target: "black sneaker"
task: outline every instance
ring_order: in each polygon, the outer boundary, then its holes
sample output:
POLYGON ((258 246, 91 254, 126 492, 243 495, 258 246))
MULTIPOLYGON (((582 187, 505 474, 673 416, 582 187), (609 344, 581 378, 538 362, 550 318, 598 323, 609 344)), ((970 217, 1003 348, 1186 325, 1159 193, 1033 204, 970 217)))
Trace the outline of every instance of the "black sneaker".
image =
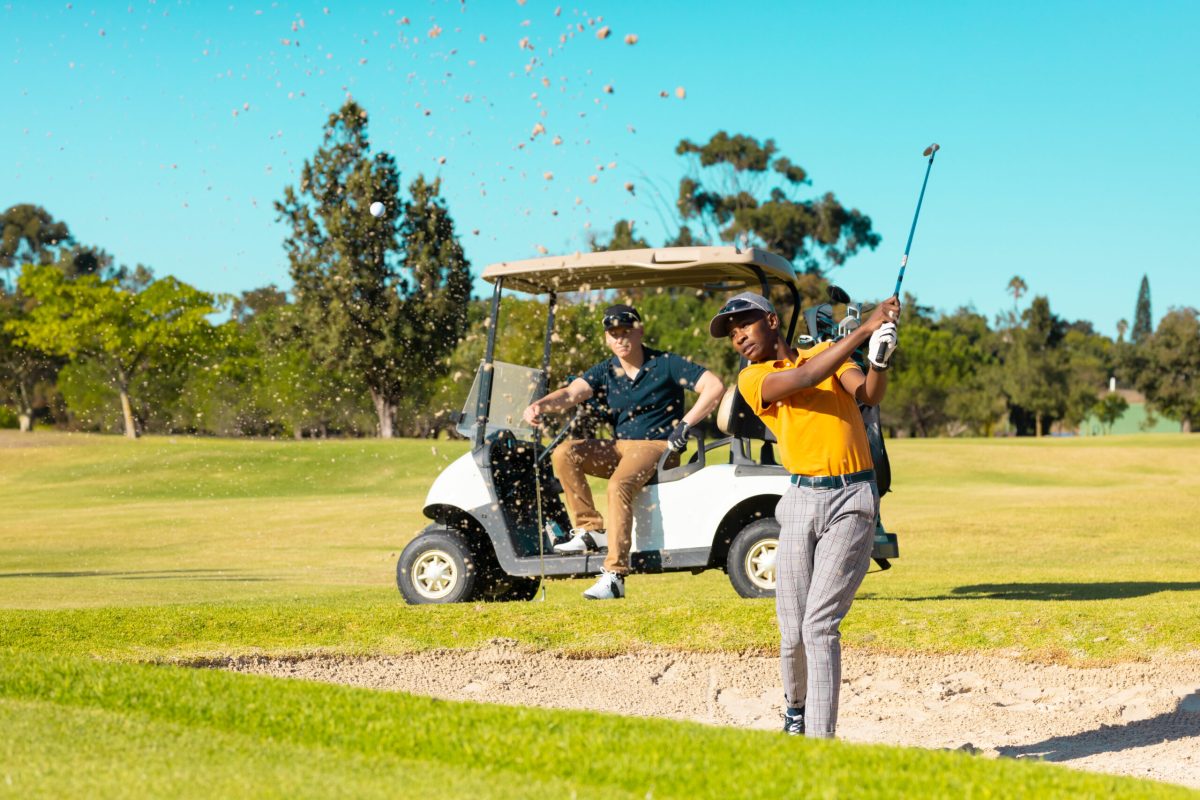
POLYGON ((802 708, 793 714, 793 709, 785 709, 784 716, 783 731, 789 735, 799 736, 805 734, 804 709, 802 708))

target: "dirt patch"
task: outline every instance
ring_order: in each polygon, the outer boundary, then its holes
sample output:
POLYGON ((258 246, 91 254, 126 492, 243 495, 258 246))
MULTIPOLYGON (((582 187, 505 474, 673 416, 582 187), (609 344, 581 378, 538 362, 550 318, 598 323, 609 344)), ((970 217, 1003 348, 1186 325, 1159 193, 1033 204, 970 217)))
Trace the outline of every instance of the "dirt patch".
MULTIPOLYGON (((846 651, 838 735, 845 741, 976 751, 989 757, 1038 758, 1081 769, 1166 781, 1200 788, 1200 657, 1098 668, 1034 665, 1011 659, 982 656, 885 656, 846 651)), ((644 653, 601 659, 573 659, 554 654, 524 652, 512 642, 499 640, 477 651, 433 651, 396 658, 317 657, 297 660, 245 657, 211 665, 234 671, 337 683, 451 699, 558 708, 588 709, 629 715, 664 717, 746 728, 776 729, 780 724, 782 690, 776 659, 756 656, 644 653)))

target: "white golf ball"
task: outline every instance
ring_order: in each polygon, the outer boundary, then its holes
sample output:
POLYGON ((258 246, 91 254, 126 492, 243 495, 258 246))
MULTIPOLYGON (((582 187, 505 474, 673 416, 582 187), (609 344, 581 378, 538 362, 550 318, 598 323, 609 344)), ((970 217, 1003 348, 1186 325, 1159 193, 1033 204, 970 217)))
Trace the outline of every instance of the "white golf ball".
POLYGON ((372 216, 379 217, 384 213, 385 207, 383 203, 379 201, 370 203, 369 210, 372 216))

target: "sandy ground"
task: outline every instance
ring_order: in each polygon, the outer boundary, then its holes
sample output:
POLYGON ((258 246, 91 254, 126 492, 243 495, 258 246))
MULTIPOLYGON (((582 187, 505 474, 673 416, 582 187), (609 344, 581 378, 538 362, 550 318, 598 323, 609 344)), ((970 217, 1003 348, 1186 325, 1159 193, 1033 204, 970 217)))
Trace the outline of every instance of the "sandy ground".
MULTIPOLYGON (((1200 654, 1189 658, 1089 669, 1028 664, 1017 660, 982 656, 885 656, 846 651, 838 737, 846 741, 967 750, 991 757, 1038 758, 1080 769, 1154 779, 1200 788, 1200 654)), ((630 715, 665 717, 738 727, 777 729, 782 692, 776 659, 756 656, 645 653, 602 659, 572 659, 552 654, 522 652, 513 642, 498 640, 477 651, 435 651, 397 658, 318 657, 296 661, 249 657, 213 664, 233 671, 332 682, 453 699, 548 707, 587 709, 630 715)))

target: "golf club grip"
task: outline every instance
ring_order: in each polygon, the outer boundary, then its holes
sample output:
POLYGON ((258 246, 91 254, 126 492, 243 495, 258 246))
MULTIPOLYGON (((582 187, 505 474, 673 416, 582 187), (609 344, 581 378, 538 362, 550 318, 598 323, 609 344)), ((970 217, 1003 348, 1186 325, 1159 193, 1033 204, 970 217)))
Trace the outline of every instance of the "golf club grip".
POLYGON ((883 362, 883 358, 886 353, 887 348, 886 344, 881 344, 877 350, 873 362, 877 364, 883 362))

